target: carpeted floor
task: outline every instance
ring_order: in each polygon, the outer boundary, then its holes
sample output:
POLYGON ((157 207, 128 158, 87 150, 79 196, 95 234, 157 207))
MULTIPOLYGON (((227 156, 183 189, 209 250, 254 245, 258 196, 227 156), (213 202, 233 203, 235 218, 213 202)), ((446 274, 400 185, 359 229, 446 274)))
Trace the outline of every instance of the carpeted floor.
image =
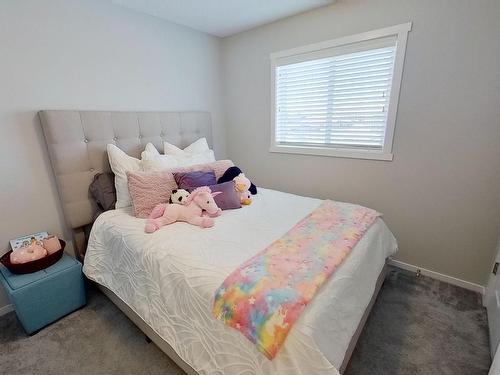
POLYGON ((387 277, 351 359, 345 375, 390 375, 394 374, 415 375, 438 375, 473 375, 488 374, 490 359, 488 329, 486 311, 482 306, 480 295, 476 293, 422 276, 417 278, 411 273, 394 268, 387 277))
MULTIPOLYGON (((354 353, 346 374, 351 375, 431 374, 462 375, 487 374, 490 363, 486 313, 477 294, 424 277, 417 278, 408 272, 393 269, 387 278, 354 353)), ((6 375, 35 374, 39 375, 80 374, 182 374, 181 370, 153 344, 147 344, 143 334, 103 295, 95 290, 90 290, 86 307, 58 321, 30 337, 26 336, 12 312, 0 318, 0 373, 6 375)))

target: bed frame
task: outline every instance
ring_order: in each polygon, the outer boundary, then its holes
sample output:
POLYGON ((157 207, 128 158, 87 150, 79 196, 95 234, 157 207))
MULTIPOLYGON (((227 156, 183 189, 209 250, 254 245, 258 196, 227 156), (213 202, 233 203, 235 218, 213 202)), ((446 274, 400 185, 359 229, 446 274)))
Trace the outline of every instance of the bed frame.
MULTIPOLYGON (((128 154, 138 158, 148 142, 152 142, 159 151, 163 149, 163 140, 183 148, 201 137, 205 137, 212 148, 212 129, 210 112, 133 112, 44 110, 39 112, 41 122, 66 222, 71 232, 75 254, 79 260, 83 262, 86 248, 85 228, 92 224, 95 208, 89 196, 88 188, 96 173, 111 172, 107 156, 106 145, 112 142, 128 154)), ((188 374, 197 375, 196 371, 179 357, 170 345, 165 341, 126 304, 110 290, 101 285, 97 285, 105 295, 122 311, 164 352, 180 367, 188 374)), ((379 276, 370 302, 352 338, 339 371, 344 373, 356 344, 387 273, 386 265, 379 276)))

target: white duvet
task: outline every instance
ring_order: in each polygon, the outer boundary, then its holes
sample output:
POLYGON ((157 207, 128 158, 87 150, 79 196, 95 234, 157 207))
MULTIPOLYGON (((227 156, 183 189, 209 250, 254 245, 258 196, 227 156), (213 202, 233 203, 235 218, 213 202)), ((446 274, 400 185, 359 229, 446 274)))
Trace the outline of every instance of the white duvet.
POLYGON ((385 259, 396 251, 396 241, 382 220, 378 219, 318 293, 295 324, 275 359, 271 362, 262 354, 238 331, 226 326, 211 315, 214 292, 228 274, 243 262, 284 234, 295 224, 320 204, 320 200, 259 188, 259 194, 253 197, 252 205, 236 210, 224 211, 213 228, 203 229, 184 223, 176 223, 165 227, 153 234, 144 234, 144 220, 133 217, 128 209, 109 211, 99 216, 92 229, 85 259, 84 272, 88 278, 110 289, 129 306, 167 342, 171 345, 183 360, 201 374, 337 374, 350 341, 375 288, 375 282, 385 263, 385 259))

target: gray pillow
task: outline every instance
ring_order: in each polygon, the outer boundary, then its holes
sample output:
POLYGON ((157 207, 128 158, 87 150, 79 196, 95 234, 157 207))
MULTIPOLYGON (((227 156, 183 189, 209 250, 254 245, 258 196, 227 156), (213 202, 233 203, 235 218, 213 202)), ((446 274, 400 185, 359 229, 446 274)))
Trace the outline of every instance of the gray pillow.
POLYGON ((89 192, 92 199, 93 200, 97 210, 97 215, 103 212, 108 210, 115 209, 115 205, 117 200, 116 195, 115 185, 114 178, 114 174, 110 173, 100 173, 95 175, 93 180, 89 187, 89 192))

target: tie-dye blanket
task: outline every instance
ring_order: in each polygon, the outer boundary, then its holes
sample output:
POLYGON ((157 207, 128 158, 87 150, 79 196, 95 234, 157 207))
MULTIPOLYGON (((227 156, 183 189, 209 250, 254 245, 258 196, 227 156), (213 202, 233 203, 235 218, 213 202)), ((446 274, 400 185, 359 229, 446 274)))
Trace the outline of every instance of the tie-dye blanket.
POLYGON ((352 204, 330 201, 324 201, 320 206, 298 223, 281 238, 241 265, 228 276, 216 292, 213 311, 214 316, 228 325, 239 330, 264 354, 271 360, 275 357, 294 323, 318 290, 345 258, 380 214, 373 210, 352 204))

